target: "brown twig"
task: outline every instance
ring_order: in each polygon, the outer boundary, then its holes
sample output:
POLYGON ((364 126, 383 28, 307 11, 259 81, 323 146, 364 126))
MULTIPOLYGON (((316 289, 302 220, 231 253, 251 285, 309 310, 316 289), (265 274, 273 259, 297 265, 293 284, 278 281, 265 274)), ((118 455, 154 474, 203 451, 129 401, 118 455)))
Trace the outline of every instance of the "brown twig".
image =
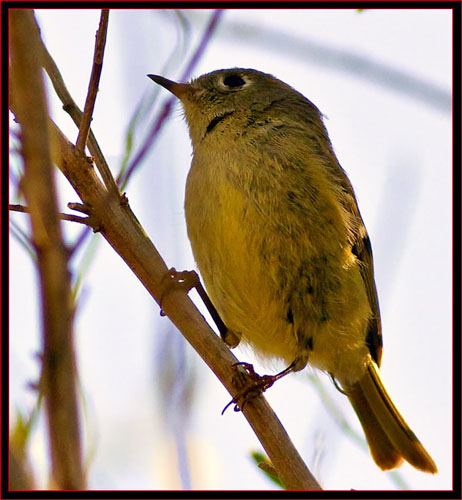
POLYGON ((94 107, 98 90, 102 68, 109 16, 109 9, 102 9, 99 26, 96 37, 93 65, 83 115, 80 125, 76 146, 77 151, 84 152, 88 137, 94 107))
MULTIPOLYGON (((41 62, 52 84, 55 91, 63 104, 63 108, 71 117, 77 127, 80 127, 83 113, 79 108, 70 94, 65 84, 61 74, 52 57, 40 37, 41 55, 41 62)), ((115 194, 119 193, 117 185, 111 173, 108 165, 93 133, 90 128, 87 146, 93 158, 106 187, 109 191, 115 194)))
POLYGON ((9 204, 9 210, 23 213, 28 213, 30 212, 28 208, 22 205, 16 204, 9 204))
POLYGON ((14 99, 10 99, 10 104, 21 127, 21 137, 24 174, 21 185, 29 208, 33 242, 36 252, 41 288, 41 304, 43 327, 43 348, 41 381, 40 386, 45 400, 52 467, 52 486, 62 489, 85 489, 85 483, 82 462, 76 384, 76 365, 73 343, 73 310, 71 296, 70 275, 67 264, 67 251, 63 241, 57 210, 57 201, 50 153, 46 103, 41 69, 37 55, 39 50, 38 34, 32 10, 18 10, 10 11, 11 86, 14 90, 14 99))
MULTIPOLYGON (((89 226, 91 226, 90 219, 87 217, 81 217, 69 214, 57 213, 59 219, 68 221, 75 222, 89 226)), ((30 213, 29 208, 22 205, 13 204, 9 204, 9 210, 24 213, 30 213)))

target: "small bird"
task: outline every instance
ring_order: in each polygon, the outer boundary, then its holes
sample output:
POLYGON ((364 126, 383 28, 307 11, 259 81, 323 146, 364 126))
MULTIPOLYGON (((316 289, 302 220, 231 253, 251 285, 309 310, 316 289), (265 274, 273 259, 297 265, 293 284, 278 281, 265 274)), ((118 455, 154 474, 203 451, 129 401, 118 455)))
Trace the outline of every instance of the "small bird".
POLYGON ((288 368, 283 373, 302 370, 307 364, 328 373, 349 399, 360 420, 374 460, 383 471, 397 467, 405 460, 419 470, 436 474, 437 466, 396 408, 382 383, 379 372, 382 353, 381 321, 373 268, 372 248, 350 181, 337 160, 319 110, 314 104, 293 88, 269 74, 251 69, 233 68, 211 72, 187 83, 177 83, 156 75, 147 75, 180 99, 188 126, 193 150, 193 158, 186 185, 185 210, 188 234, 195 259, 209 297, 229 330, 222 337, 231 348, 242 342, 251 346, 259 358, 282 360, 288 368))

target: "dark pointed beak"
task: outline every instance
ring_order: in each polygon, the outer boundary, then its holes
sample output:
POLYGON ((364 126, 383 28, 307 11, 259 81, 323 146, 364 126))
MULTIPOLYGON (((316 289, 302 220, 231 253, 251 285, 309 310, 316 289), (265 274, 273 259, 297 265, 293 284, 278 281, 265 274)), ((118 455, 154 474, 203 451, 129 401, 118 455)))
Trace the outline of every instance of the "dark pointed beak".
POLYGON ((164 87, 181 100, 188 92, 190 87, 189 84, 175 82, 158 75, 148 74, 150 75, 146 75, 156 83, 164 87))

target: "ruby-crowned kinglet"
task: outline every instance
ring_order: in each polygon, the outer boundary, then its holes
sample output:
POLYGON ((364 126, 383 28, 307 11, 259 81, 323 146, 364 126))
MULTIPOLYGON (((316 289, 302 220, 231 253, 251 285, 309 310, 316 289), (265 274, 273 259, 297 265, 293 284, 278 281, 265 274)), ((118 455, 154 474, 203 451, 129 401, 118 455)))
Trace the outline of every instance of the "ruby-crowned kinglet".
POLYGON ((155 75, 148 76, 180 99, 189 129, 193 150, 193 159, 186 186, 185 209, 188 233, 194 256, 209 296, 229 330, 224 340, 233 347, 241 340, 251 346, 260 357, 281 359, 295 371, 303 369, 307 363, 330 374, 342 387, 361 421, 374 461, 384 470, 395 468, 405 460, 418 469, 432 473, 438 472, 436 465, 395 407, 378 374, 382 351, 381 321, 374 277, 371 245, 358 208, 352 185, 336 158, 320 113, 316 106, 293 88, 272 76, 252 69, 233 68, 209 73, 187 83, 177 83, 155 75))

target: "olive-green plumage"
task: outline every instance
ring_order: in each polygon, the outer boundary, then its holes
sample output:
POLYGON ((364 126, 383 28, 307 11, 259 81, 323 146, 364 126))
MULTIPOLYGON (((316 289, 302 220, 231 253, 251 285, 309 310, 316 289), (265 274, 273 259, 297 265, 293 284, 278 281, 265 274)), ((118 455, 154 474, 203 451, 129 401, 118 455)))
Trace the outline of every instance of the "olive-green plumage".
POLYGON ((236 68, 211 72, 185 85, 150 75, 153 80, 167 88, 181 100, 188 125, 193 148, 193 159, 186 186, 185 209, 189 240, 208 294, 229 330, 225 339, 232 347, 241 341, 251 346, 260 357, 279 359, 299 370, 309 364, 332 375, 343 387, 361 421, 375 461, 383 469, 395 468, 404 459, 419 469, 435 473, 437 467, 392 403, 378 375, 382 350, 381 322, 374 277, 371 245, 359 211, 352 186, 334 154, 321 114, 315 105, 291 87, 270 75, 253 70, 236 68))

